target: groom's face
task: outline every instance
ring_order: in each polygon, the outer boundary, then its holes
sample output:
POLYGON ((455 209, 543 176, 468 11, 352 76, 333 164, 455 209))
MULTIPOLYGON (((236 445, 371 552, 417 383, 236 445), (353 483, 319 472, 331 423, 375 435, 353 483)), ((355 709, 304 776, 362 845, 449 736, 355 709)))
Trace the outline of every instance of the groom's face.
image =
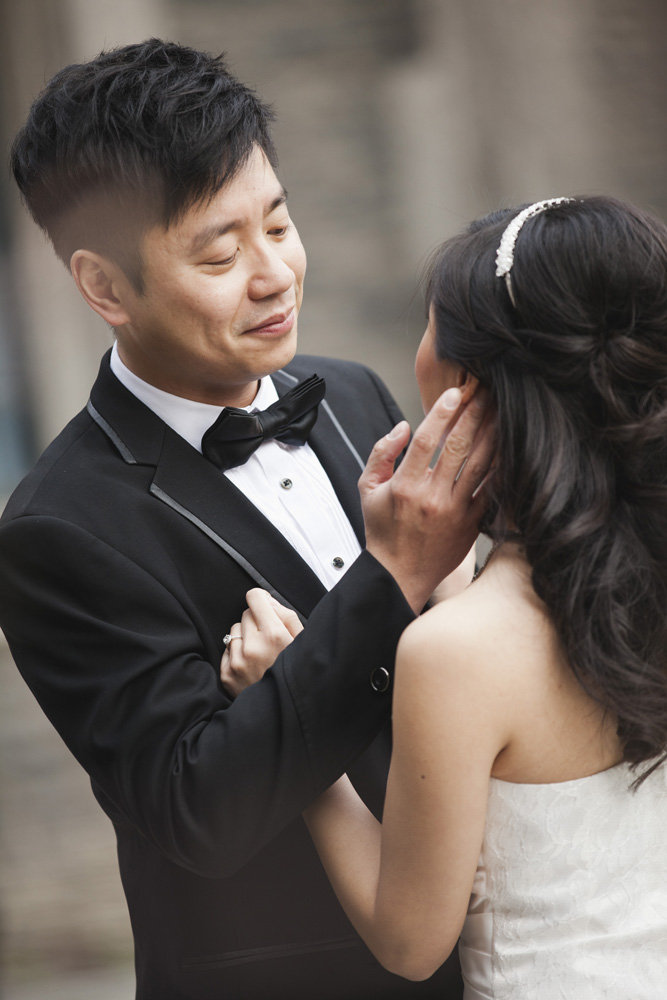
POLYGON ((176 395, 220 405, 248 405, 254 397, 258 379, 288 363, 296 352, 297 318, 301 302, 306 263, 305 252, 287 210, 286 195, 264 153, 257 147, 242 170, 208 202, 196 205, 168 229, 158 226, 147 231, 141 244, 143 292, 139 294, 128 281, 119 289, 129 320, 116 330, 120 355, 129 368, 146 381, 176 395))

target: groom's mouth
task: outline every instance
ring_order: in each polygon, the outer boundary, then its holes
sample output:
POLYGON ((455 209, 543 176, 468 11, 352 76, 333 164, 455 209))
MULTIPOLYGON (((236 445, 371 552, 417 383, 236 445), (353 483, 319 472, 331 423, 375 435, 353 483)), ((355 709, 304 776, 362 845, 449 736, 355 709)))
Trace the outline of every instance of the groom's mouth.
POLYGON ((258 325, 244 331, 244 335, 275 336, 280 336, 290 332, 293 328, 296 317, 296 311, 294 306, 289 310, 274 314, 263 321, 258 325))

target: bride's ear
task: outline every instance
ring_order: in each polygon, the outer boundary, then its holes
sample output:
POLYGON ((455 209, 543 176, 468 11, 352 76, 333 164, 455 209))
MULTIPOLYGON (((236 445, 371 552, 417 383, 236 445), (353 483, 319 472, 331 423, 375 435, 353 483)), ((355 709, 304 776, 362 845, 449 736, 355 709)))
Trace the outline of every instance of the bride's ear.
POLYGON ((462 405, 467 404, 474 394, 479 385, 479 380, 468 371, 462 368, 459 372, 458 379, 458 387, 461 391, 462 395, 462 405))

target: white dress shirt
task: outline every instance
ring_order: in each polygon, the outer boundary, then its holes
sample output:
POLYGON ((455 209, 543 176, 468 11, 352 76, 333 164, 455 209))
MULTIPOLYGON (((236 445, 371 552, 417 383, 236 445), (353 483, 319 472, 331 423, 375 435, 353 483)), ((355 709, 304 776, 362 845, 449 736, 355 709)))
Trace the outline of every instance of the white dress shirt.
MULTIPOLYGON (((263 443, 243 465, 227 470, 224 474, 273 525, 308 564, 327 589, 331 589, 362 550, 351 525, 319 460, 308 443, 301 446, 288 445, 272 439, 263 443)), ((161 390, 139 378, 123 364, 114 342, 111 357, 111 370, 122 384, 199 452, 203 435, 220 414, 222 407, 186 399, 161 390)), ((260 380, 258 392, 252 404, 244 409, 248 411, 265 409, 279 398, 271 377, 267 376, 260 380)))

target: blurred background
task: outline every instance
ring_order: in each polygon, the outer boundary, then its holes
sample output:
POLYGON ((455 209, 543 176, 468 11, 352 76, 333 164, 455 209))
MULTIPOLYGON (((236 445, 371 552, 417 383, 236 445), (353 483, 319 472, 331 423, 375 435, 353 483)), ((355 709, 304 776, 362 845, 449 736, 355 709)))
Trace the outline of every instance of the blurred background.
MULTIPOLYGON (((281 179, 289 190, 291 211, 310 258, 300 325, 301 350, 364 361, 381 373, 414 425, 421 415, 411 367, 424 320, 417 278, 430 250, 472 218, 498 207, 565 194, 609 193, 629 199, 667 220, 667 4, 662 0, 0 0, 0 132, 5 152, 37 92, 63 64, 90 59, 102 49, 156 35, 227 56, 231 69, 275 106, 281 179)), ((68 755, 25 689, 0 640, 0 765, 3 986, 5 1000, 121 1000, 133 996, 131 936, 117 873, 112 828, 92 799, 86 777, 68 755)), ((73 284, 22 207, 6 168, 0 172, 0 499, 7 496, 42 448, 85 403, 102 354, 112 342, 104 323, 80 302, 73 284)))

